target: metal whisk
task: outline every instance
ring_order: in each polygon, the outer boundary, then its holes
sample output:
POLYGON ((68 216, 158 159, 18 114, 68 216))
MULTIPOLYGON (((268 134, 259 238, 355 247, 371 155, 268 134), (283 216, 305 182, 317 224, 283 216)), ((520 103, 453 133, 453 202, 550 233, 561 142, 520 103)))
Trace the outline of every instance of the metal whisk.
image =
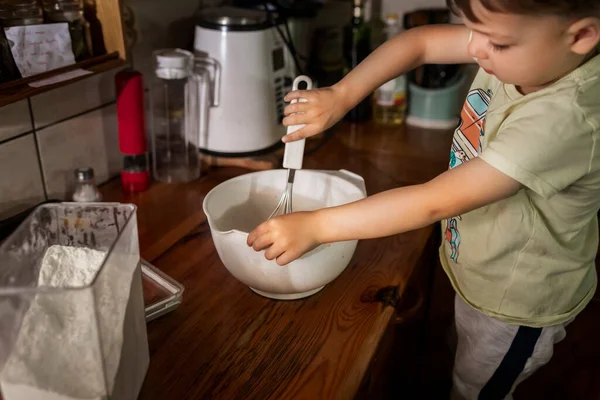
POLYGON ((269 217, 269 219, 276 216, 291 213, 292 211, 292 201, 293 185, 295 173, 295 169, 288 169, 287 180, 286 187, 276 207, 269 217))
MULTIPOLYGON (((301 140, 285 144, 285 149, 283 163, 283 167, 287 169, 287 180, 286 187, 276 207, 269 217, 269 219, 279 215, 287 214, 292 212, 292 206, 293 186, 296 170, 302 168, 302 164, 304 152, 305 140, 301 140)), ((300 82, 306 82, 306 90, 312 90, 312 81, 308 76, 300 75, 293 81, 293 90, 297 90, 300 82)), ((286 134, 290 134, 302 128, 305 125, 294 125, 288 127, 286 134)), ((306 99, 300 99, 301 102, 306 102, 306 99)), ((294 99, 292 103, 297 102, 294 99)))

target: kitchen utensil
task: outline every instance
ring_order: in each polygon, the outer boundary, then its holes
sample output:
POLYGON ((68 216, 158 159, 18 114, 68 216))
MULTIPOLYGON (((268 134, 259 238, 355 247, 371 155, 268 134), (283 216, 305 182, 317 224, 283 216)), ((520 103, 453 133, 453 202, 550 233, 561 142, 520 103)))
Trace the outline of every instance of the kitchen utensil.
MULTIPOLYGON (((287 180, 286 187, 280 198, 279 202, 276 207, 270 215, 269 219, 278 215, 287 214, 292 212, 293 184, 296 170, 302 168, 302 165, 304 153, 305 139, 294 141, 295 142, 286 143, 284 152, 283 167, 287 169, 287 180)), ((293 90, 298 90, 300 82, 306 83, 306 90, 312 90, 312 81, 308 76, 300 75, 293 81, 293 90)), ((305 125, 292 125, 287 128, 288 135, 302 128, 305 125)), ((299 102, 306 102, 306 99, 301 98, 299 102)), ((294 99, 291 104, 298 102, 294 99)))
MULTIPOLYGON (((267 218, 278 200, 280 188, 286 180, 287 174, 284 169, 279 169, 246 174, 226 181, 212 189, 205 198, 203 206, 211 231, 213 241, 222 262, 232 275, 260 295, 275 299, 297 299, 312 295, 339 276, 349 263, 355 250, 358 241, 347 241, 321 245, 310 252, 283 267, 279 266, 276 262, 265 258, 264 252, 257 252, 246 244, 248 233, 267 218)), ((295 211, 306 211, 341 205, 367 197, 363 178, 348 171, 327 171, 301 170, 296 173, 294 185, 295 211)))
POLYGON ((194 43, 195 57, 201 59, 208 57, 215 59, 221 66, 221 83, 219 105, 211 109, 206 135, 201 135, 198 145, 204 154, 222 157, 247 157, 260 155, 280 147, 280 140, 285 131, 281 123, 284 106, 283 96, 291 88, 293 77, 297 75, 291 55, 277 29, 283 30, 279 19, 275 20, 271 14, 264 11, 234 7, 203 8, 197 18, 194 43))

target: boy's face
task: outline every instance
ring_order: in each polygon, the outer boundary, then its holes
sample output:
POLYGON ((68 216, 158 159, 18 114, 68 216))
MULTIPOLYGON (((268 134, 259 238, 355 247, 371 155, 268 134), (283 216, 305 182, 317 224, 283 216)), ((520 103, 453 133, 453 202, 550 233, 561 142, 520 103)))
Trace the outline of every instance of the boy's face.
POLYGON ((577 64, 579 59, 577 55, 571 52, 571 43, 567 31, 570 23, 565 19, 554 16, 532 16, 493 12, 488 10, 480 4, 479 0, 472 0, 472 7, 475 14, 481 22, 476 23, 463 18, 464 22, 468 28, 472 29, 473 35, 468 48, 471 56, 477 59, 478 64, 488 72, 497 76, 501 81, 519 86, 523 88, 535 89, 540 88, 558 79, 572 70, 577 64))

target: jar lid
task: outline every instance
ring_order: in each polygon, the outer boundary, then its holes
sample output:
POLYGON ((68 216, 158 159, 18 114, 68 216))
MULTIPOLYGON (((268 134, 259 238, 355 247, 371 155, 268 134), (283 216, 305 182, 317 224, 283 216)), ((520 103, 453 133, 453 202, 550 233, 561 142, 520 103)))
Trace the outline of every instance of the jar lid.
POLYGON ((387 15, 386 13, 385 20, 384 18, 386 24, 396 24, 399 20, 400 19, 398 14, 396 13, 388 13, 387 15))
POLYGON ((156 73, 160 78, 167 79, 180 79, 188 77, 193 67, 194 59, 193 55, 191 52, 181 49, 176 48, 174 49, 164 49, 155 51, 154 53, 156 60, 156 73))
POLYGON ((83 168, 80 168, 76 169, 75 174, 77 180, 80 181, 86 181, 90 180, 94 178, 94 172, 93 168, 87 167, 83 168))

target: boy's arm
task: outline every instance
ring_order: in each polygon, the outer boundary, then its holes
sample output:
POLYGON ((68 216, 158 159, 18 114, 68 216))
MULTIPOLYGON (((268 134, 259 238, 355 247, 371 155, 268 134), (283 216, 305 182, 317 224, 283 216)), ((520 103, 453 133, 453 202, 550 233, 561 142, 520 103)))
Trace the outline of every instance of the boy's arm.
POLYGON ((432 25, 408 30, 381 45, 336 85, 345 95, 352 105, 357 104, 366 96, 384 83, 423 64, 463 64, 475 62, 468 53, 469 29, 462 25, 432 25))
POLYGON ((420 228, 441 220, 468 212, 511 196, 521 188, 521 184, 488 164, 478 157, 466 163, 446 172, 425 184, 399 188, 380 193, 360 201, 338 207, 320 210, 317 219, 320 225, 318 241, 323 243, 356 239, 367 239, 387 236, 420 228))
POLYGON ((322 243, 382 237, 417 229, 446 218, 456 216, 513 195, 521 188, 521 184, 491 166, 478 157, 439 176, 426 184, 412 186, 386 191, 356 202, 341 206, 310 212, 294 213, 271 219, 257 227, 248 237, 248 245, 258 251, 265 249, 265 258, 276 259, 278 264, 285 265, 299 257, 322 243))
POLYGON ((294 91, 286 95, 285 101, 290 102, 295 99, 303 98, 307 101, 288 105, 285 109, 286 118, 282 122, 287 126, 302 124, 306 126, 291 134, 284 136, 284 141, 294 141, 314 135, 332 126, 365 97, 386 82, 423 64, 443 64, 472 63, 473 59, 468 55, 469 29, 462 25, 433 25, 408 30, 380 46, 339 82, 333 86, 309 91, 303 90, 294 91))

